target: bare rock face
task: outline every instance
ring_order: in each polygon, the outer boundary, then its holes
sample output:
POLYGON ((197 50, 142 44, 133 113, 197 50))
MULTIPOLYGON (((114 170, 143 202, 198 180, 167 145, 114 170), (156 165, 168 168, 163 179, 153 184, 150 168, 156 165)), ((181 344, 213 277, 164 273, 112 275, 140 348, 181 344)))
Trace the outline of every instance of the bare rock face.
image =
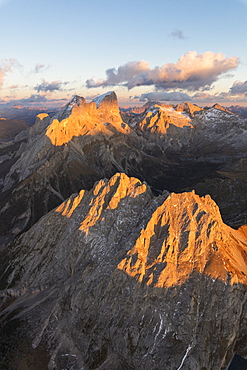
POLYGON ((216 109, 224 111, 230 114, 234 114, 232 112, 224 107, 217 103, 213 105, 213 108, 217 108, 216 109))
POLYGON ((196 369, 225 369, 234 351, 246 356, 247 318, 246 289, 247 281, 247 242, 244 231, 237 232, 224 224, 217 206, 209 196, 200 197, 193 192, 177 194, 165 192, 157 197, 153 195, 149 187, 138 179, 118 173, 109 180, 101 180, 89 191, 83 190, 72 196, 42 218, 28 231, 13 241, 1 257, 1 295, 3 299, 3 310, 1 314, 1 341, 2 355, 0 364, 2 368, 13 368, 41 358, 44 368, 72 369, 196 369))
POLYGON ((176 111, 179 111, 187 113, 192 119, 195 115, 195 111, 196 112, 203 110, 204 109, 196 105, 192 104, 188 102, 184 102, 186 103, 181 103, 179 104, 175 107, 176 111))

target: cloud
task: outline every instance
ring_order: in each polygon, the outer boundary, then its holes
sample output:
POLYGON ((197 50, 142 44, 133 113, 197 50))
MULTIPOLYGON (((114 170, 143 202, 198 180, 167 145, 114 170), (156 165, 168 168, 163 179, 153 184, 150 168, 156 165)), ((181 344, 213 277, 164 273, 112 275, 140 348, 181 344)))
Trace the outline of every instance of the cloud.
POLYGON ((12 85, 8 87, 10 90, 18 89, 19 87, 19 85, 15 84, 17 85, 12 85))
POLYGON ((238 81, 235 81, 229 91, 232 95, 244 94, 247 93, 247 81, 242 82, 238 81))
POLYGON ((12 72, 12 68, 18 66, 20 66, 19 62, 15 59, 13 58, 9 58, 11 59, 4 59, 0 60, 0 88, 1 88, 4 82, 5 77, 8 72, 12 72))
POLYGON ((211 94, 203 92, 198 92, 200 93, 197 93, 192 96, 192 100, 205 101, 215 101, 216 97, 216 94, 211 94))
POLYGON ((62 83, 63 84, 67 84, 60 81, 54 81, 50 83, 44 80, 43 81, 43 82, 35 87, 33 88, 39 92, 51 92, 59 90, 61 90, 62 83))
POLYGON ((222 92, 214 94, 210 94, 201 92, 202 93, 196 93, 196 94, 192 96, 192 100, 195 101, 214 102, 246 102, 247 100, 247 95, 245 94, 233 95, 229 92, 222 92))
POLYGON ((32 95, 28 98, 19 99, 18 102, 18 103, 22 104, 33 103, 40 103, 47 102, 47 99, 45 95, 42 95, 34 94, 32 95))
POLYGON ((107 78, 105 80, 101 79, 97 81, 94 81, 94 79, 90 79, 86 81, 86 84, 87 88, 91 88, 103 86, 104 87, 118 85, 124 83, 122 82, 130 81, 137 76, 143 73, 147 73, 150 69, 149 68, 149 63, 145 61, 132 61, 134 62, 129 62, 124 65, 119 67, 117 70, 114 68, 108 69, 106 70, 106 74, 107 78))
POLYGON ((189 38, 185 36, 181 30, 176 29, 174 30, 167 36, 173 39, 183 40, 187 40, 189 38))
POLYGON ((1 107, 5 106, 8 107, 16 105, 21 105, 24 107, 34 106, 38 106, 42 103, 42 106, 55 106, 63 104, 69 100, 64 98, 60 99, 49 99, 47 98, 48 94, 41 95, 39 94, 33 94, 27 98, 17 99, 8 99, 8 97, 5 97, 4 100, 0 101, 0 103, 1 107))
POLYGON ((185 93, 181 92, 149 92, 151 93, 142 94, 140 97, 140 101, 147 101, 145 100, 152 101, 189 101, 191 100, 191 96, 185 93))
POLYGON ((194 91, 200 89, 207 89, 223 74, 237 67, 239 63, 239 59, 236 57, 227 58, 221 53, 216 54, 210 51, 198 55, 195 51, 191 51, 183 55, 182 55, 176 63, 167 63, 160 67, 156 67, 151 70, 147 61, 136 61, 127 63, 117 69, 113 68, 106 71, 106 79, 95 81, 92 79, 85 81, 88 88, 103 86, 104 87, 109 86, 122 85, 126 86, 129 90, 137 86, 149 86, 154 85, 157 90, 163 90, 180 88, 190 91, 194 91))
POLYGON ((45 64, 37 63, 32 71, 34 73, 39 73, 47 69, 48 68, 50 67, 43 65, 45 64))

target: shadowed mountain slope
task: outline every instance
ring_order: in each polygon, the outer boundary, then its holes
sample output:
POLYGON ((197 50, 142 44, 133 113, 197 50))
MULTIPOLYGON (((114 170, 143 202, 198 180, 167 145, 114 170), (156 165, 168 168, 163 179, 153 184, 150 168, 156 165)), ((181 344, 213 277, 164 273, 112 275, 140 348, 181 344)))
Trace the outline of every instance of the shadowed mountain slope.
POLYGON ((21 120, 14 119, 10 120, 11 119, 0 118, 0 141, 5 141, 13 139, 18 133, 24 130, 26 130, 30 127, 25 121, 21 120))

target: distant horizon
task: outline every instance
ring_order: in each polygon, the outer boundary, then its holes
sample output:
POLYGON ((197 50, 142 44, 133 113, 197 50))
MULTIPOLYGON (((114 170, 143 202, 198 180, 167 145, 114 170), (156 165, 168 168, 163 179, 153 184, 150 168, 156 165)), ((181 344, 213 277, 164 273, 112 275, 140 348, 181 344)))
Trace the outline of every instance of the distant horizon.
MULTIPOLYGON (((206 107, 211 107, 218 104, 224 107, 233 107, 238 106, 243 108, 247 107, 247 102, 238 102, 234 101, 230 102, 212 101, 204 101, 206 102, 198 101, 166 101, 155 100, 137 101, 128 101, 119 99, 117 95, 119 108, 132 108, 136 107, 138 108, 144 106, 148 102, 158 102, 162 104, 169 105, 175 105, 187 102, 198 106, 203 108, 206 107)), ((0 102, 0 110, 16 108, 17 109, 29 109, 27 108, 36 109, 57 109, 61 108, 67 104, 71 100, 74 95, 77 95, 85 98, 86 102, 92 101, 96 96, 100 96, 101 94, 93 96, 89 98, 85 97, 81 94, 73 94, 70 98, 57 101, 57 105, 55 102, 49 103, 48 101, 41 104, 30 103, 25 105, 26 104, 19 104, 16 102, 4 104, 0 102)))

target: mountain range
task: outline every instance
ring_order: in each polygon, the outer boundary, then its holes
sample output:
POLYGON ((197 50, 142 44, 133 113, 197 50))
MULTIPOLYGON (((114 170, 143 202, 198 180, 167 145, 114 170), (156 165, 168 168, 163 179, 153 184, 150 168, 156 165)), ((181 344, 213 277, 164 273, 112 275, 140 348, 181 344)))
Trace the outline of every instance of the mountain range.
POLYGON ((147 104, 143 111, 120 111, 115 92, 108 92, 88 103, 83 97, 75 96, 52 117, 45 113, 38 114, 35 124, 9 141, 0 143, 0 212, 2 221, 0 225, 1 258, 0 277, 2 304, 0 317, 1 323, 1 353, 0 368, 37 369, 199 369, 225 369, 234 352, 247 357, 246 302, 247 268, 247 196, 247 160, 246 155, 247 119, 218 105, 204 109, 190 103, 185 103, 175 106, 156 103, 147 104))

